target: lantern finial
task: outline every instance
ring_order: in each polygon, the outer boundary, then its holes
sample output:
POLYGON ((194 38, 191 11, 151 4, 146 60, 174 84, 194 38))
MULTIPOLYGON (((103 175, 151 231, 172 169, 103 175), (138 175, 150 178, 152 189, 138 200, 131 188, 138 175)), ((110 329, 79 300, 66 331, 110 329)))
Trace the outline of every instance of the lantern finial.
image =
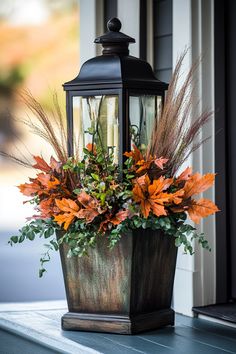
POLYGON ((118 32, 119 32, 122 26, 120 21, 119 19, 114 17, 115 18, 110 19, 107 24, 107 27, 109 31, 118 32))
POLYGON ((128 47, 129 43, 135 43, 135 39, 121 32, 120 31, 121 27, 121 23, 119 19, 117 18, 113 18, 109 20, 107 24, 108 32, 101 36, 96 38, 94 42, 102 44, 104 49, 103 50, 103 54, 111 54, 124 55, 128 55, 129 53, 128 47))

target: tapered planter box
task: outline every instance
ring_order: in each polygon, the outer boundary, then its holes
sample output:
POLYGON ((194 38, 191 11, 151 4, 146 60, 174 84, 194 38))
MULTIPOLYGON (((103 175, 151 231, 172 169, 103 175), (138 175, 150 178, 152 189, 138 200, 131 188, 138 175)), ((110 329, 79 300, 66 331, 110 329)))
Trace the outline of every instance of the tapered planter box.
POLYGON ((146 230, 140 229, 131 232, 123 236, 120 241, 112 250, 108 249, 105 237, 100 239, 96 247, 90 251, 89 257, 80 257, 67 258, 67 246, 62 244, 60 251, 66 290, 69 312, 62 317, 62 329, 67 330, 76 330, 131 334, 157 328, 168 325, 174 325, 174 312, 171 308, 171 304, 177 252, 173 237, 166 235, 159 231, 146 230))

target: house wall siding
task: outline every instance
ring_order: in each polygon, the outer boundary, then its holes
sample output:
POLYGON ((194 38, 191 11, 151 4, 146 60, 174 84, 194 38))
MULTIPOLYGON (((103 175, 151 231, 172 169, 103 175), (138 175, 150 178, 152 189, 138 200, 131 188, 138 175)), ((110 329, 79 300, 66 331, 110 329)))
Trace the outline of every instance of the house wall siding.
POLYGON ((173 29, 172 22, 172 13, 173 7, 172 0, 154 0, 153 4, 154 26, 154 71, 158 79, 165 82, 169 82, 171 77, 172 71, 172 33, 173 29))
MULTIPOLYGON (((175 63, 182 51, 188 47, 188 51, 184 61, 182 79, 194 63, 201 58, 201 60, 195 75, 197 85, 195 95, 195 111, 199 114, 203 111, 214 110, 214 20, 214 0, 198 0, 194 1, 188 0, 179 0, 173 2, 173 63, 175 63)), ((192 256, 183 255, 182 249, 179 250, 174 291, 174 307, 176 311, 188 315, 192 315, 191 306, 207 305, 215 302, 216 298, 216 264, 215 241, 215 216, 211 216, 201 222, 197 228, 199 232, 204 232, 212 248, 211 252, 204 251, 196 243, 195 248, 196 253, 192 256)), ((192 166, 194 171, 198 171, 203 174, 209 172, 214 172, 215 168, 214 153, 215 148, 214 133, 214 119, 202 129, 199 139, 203 139, 210 136, 209 140, 190 156, 187 165, 192 166)), ((204 193, 203 197, 213 200, 215 199, 215 191, 213 187, 210 190, 204 193)))

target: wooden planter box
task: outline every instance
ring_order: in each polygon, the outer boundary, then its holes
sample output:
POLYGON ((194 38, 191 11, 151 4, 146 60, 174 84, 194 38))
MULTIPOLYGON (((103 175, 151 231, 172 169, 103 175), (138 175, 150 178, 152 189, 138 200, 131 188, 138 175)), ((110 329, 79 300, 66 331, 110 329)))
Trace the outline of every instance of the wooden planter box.
POLYGON ((95 249, 91 249, 89 256, 68 258, 66 256, 68 249, 66 245, 61 246, 60 251, 69 311, 62 318, 62 329, 67 330, 76 330, 131 334, 153 329, 168 325, 174 325, 174 312, 171 308, 171 304, 177 252, 173 237, 166 235, 159 231, 139 229, 123 236, 113 250, 108 250, 106 238, 100 239, 95 249))

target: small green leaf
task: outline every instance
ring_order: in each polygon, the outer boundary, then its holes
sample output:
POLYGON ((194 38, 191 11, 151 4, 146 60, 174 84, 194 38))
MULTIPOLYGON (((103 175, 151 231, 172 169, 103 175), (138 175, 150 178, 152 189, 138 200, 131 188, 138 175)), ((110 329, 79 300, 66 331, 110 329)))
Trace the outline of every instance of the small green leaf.
POLYGON ((25 236, 23 235, 22 234, 19 238, 19 243, 21 243, 25 240, 25 236))
POLYGON ((179 238, 175 238, 175 245, 176 247, 180 247, 182 243, 180 238, 178 237, 179 238))
POLYGON ((81 192, 82 191, 78 188, 76 189, 75 189, 72 191, 76 194, 80 194, 81 192))
POLYGON ((147 228, 147 224, 146 220, 142 222, 142 228, 145 229, 147 228))
POLYGON ((104 205, 105 203, 106 197, 106 193, 101 193, 100 196, 101 204, 104 205))
POLYGON ((48 238, 54 234, 54 229, 52 228, 48 228, 44 233, 44 237, 47 238, 48 238))
MULTIPOLYGON (((27 238, 32 241, 35 239, 35 233, 32 231, 27 234, 27 238)), ((19 241, 20 243, 20 240, 19 241)))
POLYGON ((41 278, 43 275, 45 271, 46 273, 46 269, 42 268, 40 269, 39 270, 39 277, 41 278))
POLYGON ((58 244, 55 240, 51 240, 50 242, 53 247, 54 247, 55 251, 58 251, 59 247, 58 248, 58 244))
POLYGON ((126 178, 128 179, 132 179, 136 176, 134 175, 126 175, 126 178))
POLYGON ((142 223, 139 219, 135 219, 134 221, 134 225, 137 229, 138 228, 142 225, 142 223))
POLYGON ((100 179, 98 175, 94 173, 91 173, 92 178, 97 181, 100 181, 100 179))
POLYGON ((97 161, 98 163, 102 163, 104 159, 103 160, 103 156, 101 156, 97 158, 97 161))
POLYGON ((10 239, 12 242, 16 244, 18 241, 18 236, 12 236, 10 239))
POLYGON ((71 168, 70 167, 69 165, 64 165, 63 168, 63 170, 67 170, 71 168))

